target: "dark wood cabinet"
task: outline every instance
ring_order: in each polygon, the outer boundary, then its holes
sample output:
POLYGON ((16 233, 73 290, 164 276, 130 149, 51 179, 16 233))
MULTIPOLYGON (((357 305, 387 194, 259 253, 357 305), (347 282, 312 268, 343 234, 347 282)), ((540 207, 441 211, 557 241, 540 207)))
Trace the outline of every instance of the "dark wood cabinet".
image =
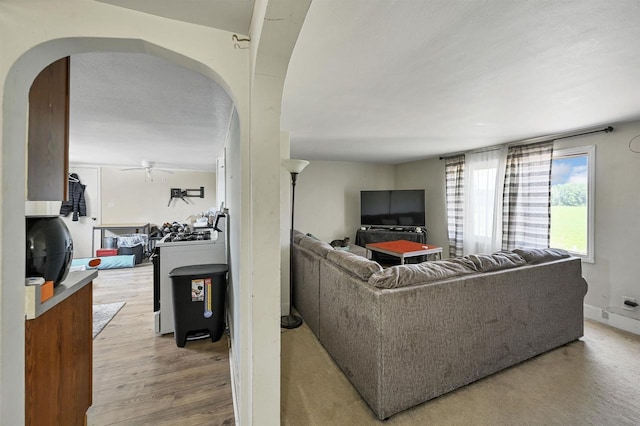
POLYGON ((27 165, 27 199, 33 201, 61 201, 67 199, 67 192, 69 121, 69 92, 70 58, 66 57, 55 62, 46 67, 35 79, 30 89, 29 96, 29 115, 27 165))
POLYGON ((61 425, 73 426, 86 424, 86 413, 92 402, 92 282, 88 284, 38 317, 25 322, 25 422, 26 426, 61 425))

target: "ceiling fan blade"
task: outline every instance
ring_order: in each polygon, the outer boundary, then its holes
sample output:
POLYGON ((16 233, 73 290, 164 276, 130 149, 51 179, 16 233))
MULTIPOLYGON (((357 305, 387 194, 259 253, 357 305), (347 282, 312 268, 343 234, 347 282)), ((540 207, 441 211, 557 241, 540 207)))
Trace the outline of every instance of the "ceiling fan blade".
POLYGON ((157 172, 165 173, 170 174, 174 174, 174 172, 170 170, 160 169, 153 168, 152 171, 157 172))
POLYGON ((120 171, 127 171, 140 170, 144 170, 144 168, 139 167, 135 167, 133 168, 128 168, 120 169, 120 171))

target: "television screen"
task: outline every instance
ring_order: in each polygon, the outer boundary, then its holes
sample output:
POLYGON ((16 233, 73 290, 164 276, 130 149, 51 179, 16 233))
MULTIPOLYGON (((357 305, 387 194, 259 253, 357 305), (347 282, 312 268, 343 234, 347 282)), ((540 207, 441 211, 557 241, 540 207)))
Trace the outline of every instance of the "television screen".
POLYGON ((399 227, 425 227, 425 190, 374 190, 372 191, 361 191, 361 225, 366 226, 399 227))

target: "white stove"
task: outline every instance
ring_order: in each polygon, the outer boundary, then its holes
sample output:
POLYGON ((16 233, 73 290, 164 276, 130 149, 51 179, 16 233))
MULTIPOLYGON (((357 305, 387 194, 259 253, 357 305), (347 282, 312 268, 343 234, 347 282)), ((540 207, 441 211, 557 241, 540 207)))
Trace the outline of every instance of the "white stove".
POLYGON ((157 334, 174 333, 174 313, 172 295, 172 281, 168 274, 174 269, 179 267, 206 264, 227 264, 227 217, 221 216, 217 220, 216 229, 221 231, 209 229, 183 233, 170 233, 157 243, 153 259, 154 271, 154 329, 157 334))

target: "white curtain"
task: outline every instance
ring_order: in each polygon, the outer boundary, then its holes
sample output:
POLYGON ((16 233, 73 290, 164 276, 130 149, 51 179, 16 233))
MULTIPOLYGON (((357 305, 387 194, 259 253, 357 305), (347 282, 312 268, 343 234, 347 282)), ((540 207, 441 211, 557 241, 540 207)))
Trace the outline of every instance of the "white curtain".
POLYGON ((465 163, 464 222, 463 255, 484 253, 489 254, 500 250, 502 243, 502 198, 507 150, 505 146, 504 148, 475 153, 466 154, 465 163))

